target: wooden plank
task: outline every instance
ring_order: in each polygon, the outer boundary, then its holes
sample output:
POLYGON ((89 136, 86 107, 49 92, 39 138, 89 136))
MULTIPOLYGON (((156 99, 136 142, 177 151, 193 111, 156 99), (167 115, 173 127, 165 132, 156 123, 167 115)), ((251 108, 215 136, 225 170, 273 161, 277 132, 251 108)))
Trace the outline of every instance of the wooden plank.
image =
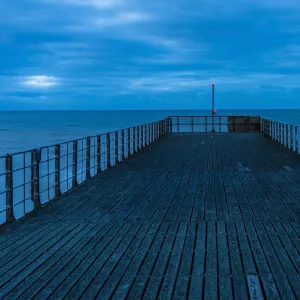
POLYGON ((207 232, 206 222, 202 222, 197 224, 196 242, 195 249, 193 266, 192 271, 191 281, 189 295, 193 299, 201 299, 202 297, 203 291, 205 268, 206 245, 206 237, 207 239, 206 230, 207 232))
POLYGON ((231 264, 232 276, 234 291, 234 296, 239 299, 245 299, 248 297, 247 292, 247 288, 244 276, 245 272, 243 268, 241 255, 240 251, 234 223, 228 223, 227 229, 228 237, 228 241, 230 249, 230 260, 231 264))
POLYGON ((165 223, 164 225, 163 223, 160 229, 161 235, 157 235, 145 259, 141 268, 138 273, 136 281, 134 282, 128 295, 129 300, 130 299, 137 299, 141 298, 147 285, 149 277, 150 276, 153 269, 158 258, 159 253, 166 238, 166 233, 170 225, 165 223))
POLYGON ((154 241, 154 239, 159 228, 159 223, 151 225, 150 229, 145 238, 134 257, 125 273, 122 278, 115 291, 112 299, 121 299, 126 298, 135 279, 148 253, 148 251, 154 241))
POLYGON ((125 235, 133 226, 129 224, 121 227, 120 231, 119 226, 115 226, 112 230, 112 234, 106 235, 101 239, 101 243, 97 243, 95 247, 86 249, 78 254, 70 261, 67 264, 64 268, 60 269, 54 276, 48 278, 46 273, 46 285, 41 289, 30 291, 37 297, 45 297, 50 296, 54 298, 67 296, 67 295, 74 286, 78 289, 82 286, 76 284, 83 278, 86 278, 87 281, 89 276, 85 276, 86 272, 96 260, 99 256, 103 255, 103 250, 112 250, 121 242, 125 235), (115 230, 116 234, 113 234, 115 230))
POLYGON ((122 243, 117 249, 110 257, 105 264, 93 279, 92 283, 90 284, 88 288, 82 296, 89 299, 96 297, 100 297, 102 299, 108 299, 113 293, 115 289, 129 265, 133 257, 143 240, 149 228, 150 224, 143 224, 133 239, 129 243, 126 248, 126 244, 122 243))
POLYGON ((89 232, 84 232, 84 237, 78 235, 70 241, 64 249, 64 251, 57 252, 46 262, 37 269, 38 270, 26 277, 24 281, 16 287, 10 295, 12 298, 21 296, 25 298, 29 297, 37 293, 42 289, 58 274, 67 267, 70 262, 74 263, 77 258, 78 253, 80 252, 82 259, 100 243, 104 243, 105 239, 105 236, 109 231, 110 235, 117 233, 122 224, 119 223, 115 224, 109 224, 103 228, 95 224, 88 227, 89 232))
POLYGON ((153 270, 143 297, 147 299, 156 299, 157 295, 158 295, 161 283, 164 277, 164 274, 166 270, 170 257, 172 249, 174 245, 176 235, 178 228, 178 224, 171 224, 165 240, 162 248, 159 254, 158 258, 156 262, 153 270))
POLYGON ((182 223, 179 227, 174 245, 170 258, 167 269, 165 273, 164 280, 162 284, 158 298, 159 299, 163 300, 164 299, 171 299, 174 289, 178 271, 179 270, 180 262, 185 241, 187 229, 187 225, 182 223))
POLYGON ((190 275, 192 270, 192 264, 194 253, 195 240, 196 234, 196 229, 195 224, 190 223, 188 227, 188 229, 184 247, 180 263, 179 271, 178 271, 176 283, 172 298, 175 299, 186 299, 188 296, 188 288, 190 280, 190 275))
POLYGON ((260 283, 259 278, 257 275, 246 275, 248 287, 249 295, 251 300, 263 300, 264 298, 260 283))
POLYGON ((259 299, 263 295, 268 298, 299 299, 300 243, 300 173, 284 171, 284 166, 291 166, 295 170, 300 169, 300 159, 258 134, 189 134, 169 135, 153 146, 93 178, 84 185, 35 212, 19 222, 0 228, 0 296, 14 298, 63 298, 72 299, 80 297, 93 298, 136 299, 141 297, 154 299, 189 298, 259 299))

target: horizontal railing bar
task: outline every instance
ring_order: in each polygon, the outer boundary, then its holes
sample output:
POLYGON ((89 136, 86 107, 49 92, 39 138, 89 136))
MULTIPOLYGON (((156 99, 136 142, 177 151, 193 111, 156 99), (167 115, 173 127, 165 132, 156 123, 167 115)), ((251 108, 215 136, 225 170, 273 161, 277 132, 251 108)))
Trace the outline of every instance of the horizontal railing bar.
POLYGON ((238 126, 253 125, 257 125, 257 123, 229 123, 231 122, 227 123, 222 123, 216 122, 214 123, 192 123, 194 124, 190 123, 173 123, 173 126, 178 125, 188 125, 192 126, 199 125, 234 125, 238 126))
POLYGON ((199 116, 195 115, 191 116, 183 116, 179 115, 181 116, 169 116, 168 118, 199 118, 226 118, 224 117, 228 118, 232 117, 239 118, 250 118, 254 117, 258 118, 261 116, 257 115, 244 116, 242 115, 213 115, 199 116))

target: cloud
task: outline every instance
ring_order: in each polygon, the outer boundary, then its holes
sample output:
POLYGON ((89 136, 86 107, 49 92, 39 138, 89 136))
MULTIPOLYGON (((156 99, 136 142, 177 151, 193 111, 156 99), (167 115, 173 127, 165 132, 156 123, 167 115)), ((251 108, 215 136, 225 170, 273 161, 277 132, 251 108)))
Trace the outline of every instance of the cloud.
POLYGON ((36 75, 38 76, 27 76, 22 82, 21 80, 21 85, 22 85, 35 88, 46 88, 53 87, 57 85, 58 85, 58 79, 54 77, 50 76, 40 75, 36 75))
POLYGON ((199 72, 195 71, 185 72, 167 72, 159 74, 155 76, 146 76, 142 78, 131 78, 128 83, 127 88, 133 93, 138 91, 151 92, 165 91, 176 92, 195 92, 210 88, 211 82, 215 82, 216 88, 219 91, 228 91, 250 89, 258 91, 266 86, 271 86, 275 89, 288 88, 297 88, 300 79, 300 75, 296 74, 287 75, 279 73, 247 73, 235 75, 233 72, 225 72, 220 70, 217 76, 211 72, 199 72))
POLYGON ((0 20, 4 28, 0 41, 1 70, 0 83, 5 94, 21 93, 23 90, 43 94, 43 103, 67 93, 70 99, 79 95, 93 96, 98 99, 117 94, 131 95, 153 93, 153 97, 170 94, 186 92, 196 95, 203 90, 209 89, 211 81, 216 81, 216 90, 221 91, 254 91, 297 88, 300 75, 295 74, 300 65, 298 32, 283 33, 290 28, 300 28, 298 16, 300 1, 258 0, 233 0, 229 2, 221 0, 192 0, 139 1, 135 0, 22 0, 17 6, 11 1, 0 5, 0 10, 6 12, 0 20))
POLYGON ((263 58, 264 62, 267 63, 274 68, 282 68, 292 70, 298 70, 300 66, 300 44, 290 44, 282 47, 274 51, 265 54, 263 58))
POLYGON ((123 2, 120 0, 60 0, 55 2, 61 2, 67 4, 81 6, 85 6, 98 9, 106 9, 113 8, 120 5, 123 2))
POLYGON ((99 17, 100 18, 94 20, 94 25, 99 29, 101 28, 114 27, 122 25, 134 24, 146 22, 151 20, 152 16, 148 14, 139 12, 131 11, 127 12, 121 12, 117 14, 111 16, 99 17))

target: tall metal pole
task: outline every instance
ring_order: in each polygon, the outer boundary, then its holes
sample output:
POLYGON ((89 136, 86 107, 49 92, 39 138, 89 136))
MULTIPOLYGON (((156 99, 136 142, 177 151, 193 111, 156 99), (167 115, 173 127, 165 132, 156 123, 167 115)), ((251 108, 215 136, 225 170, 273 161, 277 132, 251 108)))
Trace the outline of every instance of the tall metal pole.
POLYGON ((214 93, 214 88, 215 84, 213 82, 212 85, 212 132, 215 132, 214 125, 214 116, 216 112, 215 108, 214 93))
POLYGON ((213 116, 215 113, 215 109, 214 96, 214 86, 215 86, 213 82, 212 85, 212 112, 213 116))

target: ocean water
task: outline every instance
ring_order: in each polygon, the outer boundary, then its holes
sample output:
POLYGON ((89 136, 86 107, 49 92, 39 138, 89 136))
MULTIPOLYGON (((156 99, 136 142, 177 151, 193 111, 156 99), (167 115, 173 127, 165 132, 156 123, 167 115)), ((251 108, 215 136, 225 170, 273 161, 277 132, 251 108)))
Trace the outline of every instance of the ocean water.
MULTIPOLYGON (((208 110, 176 111, 168 111, 30 111, 0 112, 0 156, 5 154, 28 150, 67 141, 117 130, 158 120, 170 116, 184 115, 189 116, 208 116, 212 113, 208 110)), ((221 110, 217 112, 217 116, 240 115, 258 115, 294 125, 300 125, 300 110, 221 110)))

